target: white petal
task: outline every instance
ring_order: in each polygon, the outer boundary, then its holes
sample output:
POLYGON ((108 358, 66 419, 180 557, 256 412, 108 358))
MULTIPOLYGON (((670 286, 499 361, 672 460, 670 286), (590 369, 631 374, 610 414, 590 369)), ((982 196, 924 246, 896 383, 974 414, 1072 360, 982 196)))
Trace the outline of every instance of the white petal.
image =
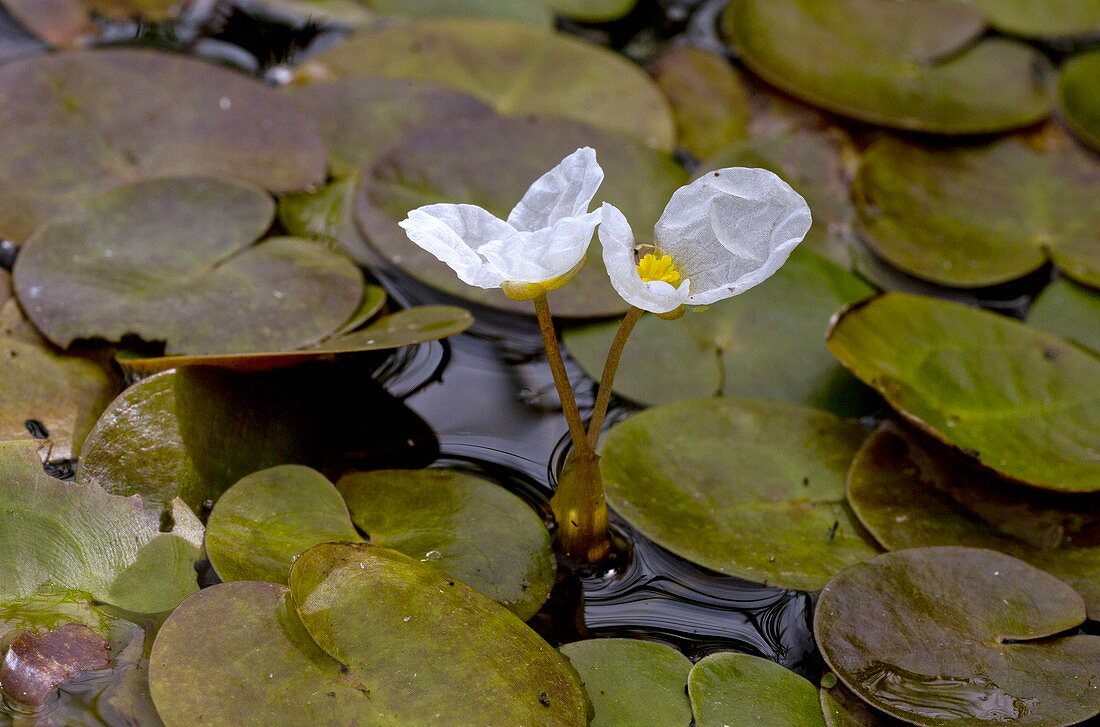
POLYGON ((691 304, 708 304, 745 291, 771 276, 786 260, 792 250, 803 239, 811 224, 810 211, 804 199, 779 177, 766 169, 726 168, 709 173, 675 192, 655 228, 656 242, 659 248, 673 256, 683 275, 692 279, 691 304))
POLYGON ((579 217, 588 212, 588 208, 604 177, 603 171, 597 163, 595 151, 588 147, 583 147, 564 158, 558 165, 534 182, 508 216, 508 222, 520 231, 533 231, 550 226, 564 217, 579 217))
POLYGON ((490 262, 508 281, 532 283, 543 282, 563 275, 574 269, 584 258, 600 218, 599 210, 579 217, 567 217, 559 219, 551 226, 531 232, 522 231, 510 238, 494 241, 480 247, 477 252, 490 262))
POLYGON ((622 212, 612 205, 604 203, 601 209, 602 219, 599 228, 599 236, 602 247, 603 260, 613 287, 625 301, 634 306, 653 313, 665 313, 675 310, 687 302, 687 294, 691 284, 685 279, 678 288, 662 281, 643 281, 637 271, 634 252, 635 240, 628 222, 622 212))
POLYGON ((399 223, 410 240, 452 268, 463 282, 481 288, 498 288, 505 279, 488 261, 476 252, 476 248, 504 238, 514 238, 517 234, 513 227, 478 206, 466 204, 433 204, 410 211, 407 218, 399 223))

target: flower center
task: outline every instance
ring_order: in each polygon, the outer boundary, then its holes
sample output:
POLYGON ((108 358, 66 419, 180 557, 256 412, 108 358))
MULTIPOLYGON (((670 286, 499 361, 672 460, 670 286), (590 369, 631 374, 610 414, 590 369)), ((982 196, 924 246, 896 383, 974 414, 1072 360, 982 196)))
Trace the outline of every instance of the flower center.
POLYGON ((662 281, 673 285, 680 280, 681 275, 675 265, 671 256, 662 254, 646 253, 637 264, 637 268, 639 275, 643 281, 662 281))

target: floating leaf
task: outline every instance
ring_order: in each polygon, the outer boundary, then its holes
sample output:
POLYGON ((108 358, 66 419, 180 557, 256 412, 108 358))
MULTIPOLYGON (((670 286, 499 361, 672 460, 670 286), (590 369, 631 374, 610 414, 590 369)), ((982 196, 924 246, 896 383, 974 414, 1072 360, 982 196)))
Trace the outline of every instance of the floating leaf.
POLYGON ((3 687, 3 695, 9 699, 32 708, 41 707, 59 685, 89 670, 107 669, 110 664, 110 644, 84 625, 69 623, 45 633, 26 632, 12 642, 0 667, 0 683, 3 687))
POLYGON ((221 495, 207 521, 206 551, 213 567, 223 581, 252 580, 285 584, 292 564, 301 553, 317 544, 332 541, 361 541, 349 517, 347 508, 333 485, 317 471, 300 465, 283 465, 253 473, 243 478, 221 495))
POLYGON ((1100 93, 1096 80, 1100 75, 1100 51, 1094 51, 1071 58, 1062 69, 1059 91, 1059 99, 1062 111, 1070 126, 1081 139, 1094 148, 1100 150, 1100 93))
POLYGON ((692 723, 692 710, 684 690, 692 664, 683 654, 664 644, 624 638, 600 638, 570 643, 560 649, 580 675, 584 687, 593 704, 594 716, 589 727, 685 727, 692 723))
POLYGON ((873 556, 877 550, 864 538, 844 499, 844 474, 864 435, 862 429, 825 412, 780 402, 717 398, 676 403, 643 411, 613 428, 603 442, 601 467, 609 504, 642 534, 685 559, 719 572, 781 587, 816 590, 843 568, 873 556))
MULTIPOLYGON (((703 396, 757 396, 784 400, 830 409, 843 414, 865 413, 871 401, 864 388, 840 367, 820 345, 830 316, 841 306, 864 298, 874 293, 863 281, 810 252, 796 250, 786 265, 764 284, 749 292, 670 322, 649 315, 640 320, 624 351, 614 388, 617 393, 644 404, 660 404, 703 396)), ((605 322, 565 331, 565 344, 590 376, 598 379, 619 323, 605 322)))
POLYGON ((277 215, 280 223, 292 236, 315 239, 327 243, 335 248, 344 235, 354 234, 354 220, 350 211, 354 209, 354 197, 358 180, 354 178, 341 178, 312 191, 284 195, 278 201, 277 215))
POLYGON ((723 149, 701 163, 700 171, 736 166, 764 168, 774 172, 788 182, 806 199, 813 214, 813 224, 802 246, 822 255, 845 268, 851 268, 853 260, 852 246, 855 211, 850 198, 850 176, 846 159, 851 153, 851 143, 838 129, 827 132, 804 129, 792 131, 749 141, 723 149))
POLYGON ((525 621, 535 614, 546 600, 555 581, 556 569, 549 533, 542 519, 532 508, 497 484, 473 475, 448 470, 378 470, 344 476, 336 485, 347 503, 352 520, 373 544, 389 548, 433 565, 508 608, 525 621))
POLYGON ((908 130, 948 134, 992 133, 1029 125, 1049 115, 1051 102, 1042 77, 1050 66, 1042 55, 1024 44, 1002 38, 980 39, 985 23, 979 11, 949 0, 734 0, 723 17, 724 29, 746 64, 769 83, 805 101, 859 120, 908 130))
POLYGON ((770 660, 745 654, 725 652, 713 654, 699 661, 691 670, 687 686, 697 727, 727 727, 731 725, 757 725, 761 727, 825 727, 816 688, 804 678, 770 660))
POLYGON ((111 49, 45 55, 4 64, 0 71, 0 178, 19 181, 0 186, 0 235, 21 243, 42 222, 114 187, 154 177, 208 175, 248 180, 276 193, 303 189, 323 181, 325 160, 322 143, 312 122, 279 93, 237 73, 178 55, 130 49, 111 49))
POLYGON ((966 478, 954 463, 938 461, 937 456, 900 431, 880 429, 865 442, 853 461, 848 478, 848 500, 863 525, 885 549, 894 550, 924 546, 955 545, 996 550, 1016 557, 1052 574, 1074 587, 1085 599, 1090 616, 1100 621, 1100 543, 1088 535, 1089 529, 1100 525, 1100 498, 1083 499, 1081 495, 1062 503, 1051 502, 1047 511, 1042 500, 1029 499, 1004 487, 1003 483, 976 475, 966 478), (998 517, 1003 523, 983 521, 981 510, 972 511, 965 508, 968 501, 998 517))
POLYGON ((388 297, 384 288, 377 285, 369 284, 364 287, 363 296, 358 309, 349 318, 333 335, 330 339, 350 333, 364 326, 369 320, 377 315, 384 307, 388 297))
MULTIPOLYGON (((820 701, 826 727, 896 727, 902 723, 874 710, 855 695, 841 683, 837 683, 832 687, 827 689, 823 687, 820 691, 820 701)), ((832 680, 836 682, 835 675, 832 680)))
POLYGON ((0 440, 46 438, 50 440, 49 459, 62 460, 76 457, 85 438, 99 416, 121 387, 119 383, 103 366, 88 358, 58 353, 48 347, 0 335, 0 440))
POLYGON ((105 636, 109 635, 118 619, 106 613, 101 607, 93 605, 91 596, 87 593, 55 587, 47 584, 30 594, 20 596, 10 601, 0 603, 0 654, 21 634, 28 631, 39 632, 54 630, 67 623, 81 624, 97 634, 105 636))
POLYGON ((472 325, 473 317, 465 309, 452 306, 419 306, 381 317, 367 327, 331 338, 313 347, 291 351, 243 354, 176 356, 145 358, 126 358, 119 361, 131 370, 142 375, 160 372, 179 367, 200 365, 242 372, 261 372, 297 365, 306 362, 330 359, 336 355, 388 350, 436 340, 461 333, 472 325))
POLYGON ((415 465, 434 459, 437 444, 425 423, 387 394, 357 366, 307 365, 250 375, 209 367, 189 367, 152 376, 127 389, 110 406, 87 439, 77 474, 78 482, 98 482, 116 494, 142 494, 148 507, 163 506, 177 496, 198 511, 206 500, 214 501, 235 482, 253 472, 282 464, 306 464, 322 469, 327 465, 343 469, 356 462, 362 466, 415 465))
POLYGON ((727 146, 747 137, 749 121, 749 96, 744 84, 726 58, 691 46, 679 46, 666 51, 648 67, 656 82, 668 99, 675 119, 679 146, 698 158, 704 158, 727 146))
POLYGON ((1100 378, 1100 360, 1059 338, 1001 316, 959 304, 900 293, 888 293, 846 310, 834 323, 826 340, 830 351, 860 379, 879 390, 889 403, 912 423, 1006 477, 1042 489, 1081 493, 1100 491, 1100 460, 1096 455, 1096 443, 1100 437, 1100 395, 1095 384, 1100 378))
POLYGON ((1049 259, 1071 277, 1090 285, 1100 283, 1100 163, 1073 149, 1042 151, 1017 138, 1007 138, 976 147, 927 147, 894 139, 881 139, 865 153, 854 187, 861 232, 874 251, 906 273, 944 286, 979 287, 1015 280, 1042 267, 1049 259))
POLYGON ((268 196, 256 187, 198 177, 152 180, 114 190, 90 202, 82 212, 43 225, 24 245, 14 271, 15 290, 30 319, 54 343, 65 348, 76 339, 98 337, 117 342, 130 333, 149 341, 165 341, 169 353, 247 352, 300 347, 319 342, 340 327, 355 312, 363 296, 362 276, 348 258, 297 238, 272 238, 251 246, 270 224, 275 207, 268 196))
MULTIPOLYGON (((484 19, 425 19, 363 32, 309 60, 299 74, 306 77, 342 78, 368 75, 442 83, 487 101, 503 114, 558 116, 583 121, 600 128, 624 134, 655 148, 671 152, 676 142, 671 111, 658 89, 640 68, 604 48, 561 33, 521 23, 484 19)), ((515 154, 535 139, 528 137, 525 144, 510 147, 515 154)), ((523 191, 533 178, 517 189, 523 191)))
POLYGON ((993 27, 1007 34, 1039 39, 1051 39, 1094 34, 1100 32, 1100 0, 961 0, 974 6, 984 14, 993 27))
POLYGON ((1034 300, 1027 316, 1027 323, 1073 341, 1100 355, 1100 294, 1092 289, 1078 285, 1067 279, 1060 278, 1048 285, 1034 300))
POLYGON ((1095 686, 1100 662, 1100 637, 1084 635, 1058 636, 1076 629, 1086 617, 1081 597, 1062 581, 1019 560, 989 550, 937 546, 887 553, 840 573, 822 592, 815 615, 815 636, 827 664, 846 685, 871 705, 910 724, 939 726, 947 723, 967 727, 999 722, 1057 727, 1086 721, 1100 713, 1095 686))
POLYGON ((170 532, 160 532, 149 524, 140 499, 112 496, 93 484, 74 484, 58 481, 44 474, 34 442, 0 442, 0 602, 10 602, 35 595, 45 586, 85 592, 96 599, 138 613, 155 613, 168 610, 198 588, 193 565, 199 556, 198 544, 170 532))
POLYGON ((513 724, 578 725, 587 723, 589 704, 576 672, 557 651, 506 609, 436 569, 394 551, 365 544, 323 544, 304 553, 292 567, 290 585, 303 624, 321 648, 347 666, 352 674, 370 686, 372 713, 379 722, 411 724, 433 721, 442 713, 454 724, 513 724))
POLYGON ((283 91, 302 111, 316 120, 329 155, 329 164, 334 177, 346 177, 357 173, 380 153, 407 134, 428 127, 453 123, 462 120, 485 120, 494 115, 490 107, 472 96, 430 83, 378 77, 356 77, 341 80, 288 85, 283 91))
MULTIPOLYGON (((580 146, 591 146, 599 150, 599 161, 607 177, 592 205, 594 210, 602 199, 616 204, 629 217, 641 243, 651 238, 653 226, 674 190, 687 181, 685 171, 668 155, 644 147, 628 139, 567 120, 500 118, 478 123, 466 122, 410 134, 382 155, 365 173, 357 201, 357 219, 373 250, 360 240, 349 252, 362 263, 372 263, 380 252, 389 262, 429 285, 473 302, 525 313, 532 312, 531 303, 511 301, 499 290, 485 290, 464 285, 447 266, 409 241, 398 224, 412 208, 436 202, 475 203, 504 218, 530 184, 580 146)), ((626 305, 610 285, 600 257, 598 241, 592 243, 585 266, 567 288, 549 295, 554 314, 563 317, 596 317, 624 312, 626 305)))

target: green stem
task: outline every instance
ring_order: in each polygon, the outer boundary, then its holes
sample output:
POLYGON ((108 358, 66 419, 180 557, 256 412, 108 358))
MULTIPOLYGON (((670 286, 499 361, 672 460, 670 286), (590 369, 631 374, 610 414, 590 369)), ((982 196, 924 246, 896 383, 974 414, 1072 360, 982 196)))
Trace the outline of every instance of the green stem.
POLYGON ((613 389, 614 380, 620 360, 628 338, 634 327, 644 311, 636 307, 632 307, 621 321, 607 356, 599 385, 597 397, 589 424, 587 435, 587 445, 594 452, 598 443, 613 389))
POLYGON ((585 450, 587 446, 583 422, 561 354, 556 333, 553 324, 546 295, 542 294, 533 301, 550 368, 568 426, 571 439, 576 453, 585 450))

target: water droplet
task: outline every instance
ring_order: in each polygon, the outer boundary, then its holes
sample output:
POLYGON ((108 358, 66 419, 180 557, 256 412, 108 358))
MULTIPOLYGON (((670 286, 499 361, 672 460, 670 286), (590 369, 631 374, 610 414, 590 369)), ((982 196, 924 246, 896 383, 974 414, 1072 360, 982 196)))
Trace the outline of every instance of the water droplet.
POLYGON ((219 100, 219 106, 221 110, 226 111, 231 108, 232 104, 231 100, 227 97, 221 97, 219 100))
POLYGON ((908 671, 893 665, 877 661, 856 674, 856 678, 872 698, 895 709, 929 718, 946 720, 969 717, 981 720, 1004 721, 1017 719, 1028 714, 1036 700, 1014 697, 1006 692, 988 678, 980 675, 971 678, 927 675, 908 671))
POLYGON ((442 553, 437 550, 429 550, 425 555, 421 562, 427 561, 431 561, 438 560, 442 557, 442 553))

